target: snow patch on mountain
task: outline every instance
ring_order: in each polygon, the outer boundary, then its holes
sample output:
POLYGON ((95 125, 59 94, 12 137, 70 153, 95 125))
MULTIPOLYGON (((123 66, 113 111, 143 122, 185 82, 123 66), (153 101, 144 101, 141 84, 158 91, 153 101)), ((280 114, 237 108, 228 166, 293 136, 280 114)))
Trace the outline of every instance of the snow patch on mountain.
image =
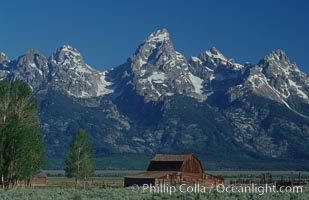
POLYGON ((291 87, 291 89, 296 90, 297 95, 302 98, 307 99, 308 99, 308 96, 301 90, 302 86, 300 86, 295 82, 289 79, 288 80, 289 84, 291 87))
POLYGON ((189 77, 191 82, 193 85, 195 89, 195 92, 198 94, 202 94, 203 92, 203 80, 200 78, 196 76, 195 76, 191 73, 189 73, 189 77))
POLYGON ((157 30, 157 31, 151 34, 150 35, 146 40, 148 42, 162 42, 168 40, 169 40, 169 34, 166 29, 160 29, 162 30, 157 30))
POLYGON ((152 75, 148 77, 148 80, 151 82, 159 83, 163 83, 165 79, 166 80, 167 79, 166 75, 162 72, 153 72, 153 73, 152 75))
MULTIPOLYGON (((288 89, 287 88, 288 93, 283 93, 284 89, 285 88, 278 88, 282 91, 280 91, 270 84, 268 78, 261 72, 263 72, 262 68, 256 67, 252 70, 253 75, 252 73, 246 80, 250 83, 251 87, 256 94, 260 95, 265 97, 276 101, 283 104, 289 109, 299 115, 306 118, 308 117, 300 113, 294 109, 287 103, 287 99, 290 95, 290 93, 288 89)), ((299 96, 303 98, 308 98, 306 94, 302 91, 300 90, 301 86, 297 85, 298 84, 288 78, 289 85, 294 88, 299 96)))
POLYGON ((206 51, 205 53, 211 58, 215 59, 219 59, 223 61, 227 61, 227 58, 219 51, 214 47, 212 48, 211 49, 206 51))
POLYGON ((197 57, 196 56, 192 56, 191 58, 194 62, 198 62, 201 66, 202 65, 202 61, 197 57))
POLYGON ((108 80, 108 72, 103 72, 96 70, 89 65, 85 63, 83 58, 78 50, 68 45, 64 45, 53 54, 49 60, 51 67, 51 87, 56 88, 54 89, 65 91, 68 95, 73 96, 77 98, 88 98, 106 95, 114 92, 112 86, 113 83, 108 80), (58 81, 61 80, 61 83, 58 81))
POLYGON ((106 76, 108 72, 106 71, 98 73, 100 74, 100 82, 97 83, 98 90, 97 91, 97 96, 103 96, 114 92, 114 90, 110 88, 109 88, 113 83, 106 80, 106 76))

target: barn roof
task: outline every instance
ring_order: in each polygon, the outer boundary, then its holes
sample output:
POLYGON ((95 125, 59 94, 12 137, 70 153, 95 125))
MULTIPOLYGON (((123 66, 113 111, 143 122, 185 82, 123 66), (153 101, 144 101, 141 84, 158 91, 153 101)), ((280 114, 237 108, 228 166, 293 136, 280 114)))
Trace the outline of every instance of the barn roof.
MULTIPOLYGON (((214 182, 219 181, 221 182, 225 180, 221 177, 215 176, 205 173, 204 173, 202 165, 200 161, 197 157, 192 154, 156 154, 151 161, 148 166, 147 171, 134 174, 125 177, 125 187, 130 185, 135 184, 141 185, 140 184, 153 182, 155 183, 158 181, 155 179, 163 179, 163 181, 167 179, 171 180, 175 178, 178 179, 181 177, 185 177, 184 180, 192 183, 198 179, 203 179, 203 181, 206 176, 206 179, 214 182)), ((180 180, 181 183, 183 180, 180 180)))
POLYGON ((147 169, 147 171, 181 171, 181 166, 182 168, 183 161, 151 161, 147 169))
POLYGON ((37 174, 36 173, 35 177, 40 178, 46 178, 47 176, 48 175, 44 172, 41 172, 37 174))
MULTIPOLYGON (((142 172, 125 176, 125 178, 143 178, 141 179, 148 178, 159 178, 164 177, 168 175, 176 175, 180 173, 180 174, 190 176, 194 175, 194 173, 181 172, 175 171, 144 171, 146 172, 142 172)), ((203 173, 208 176, 210 176, 207 178, 214 179, 219 179, 224 180, 223 178, 219 176, 213 175, 207 173, 203 173)))
POLYGON ((184 161, 187 157, 193 155, 191 154, 156 154, 152 160, 153 161, 184 161))
POLYGON ((169 174, 175 174, 178 172, 174 171, 144 171, 146 172, 142 172, 135 174, 131 174, 133 175, 126 176, 126 178, 158 178, 163 177, 169 174))
POLYGON ((200 161, 192 154, 156 154, 151 161, 148 166, 147 171, 182 171, 182 167, 185 161, 191 157, 194 157, 199 163, 201 165, 200 161))

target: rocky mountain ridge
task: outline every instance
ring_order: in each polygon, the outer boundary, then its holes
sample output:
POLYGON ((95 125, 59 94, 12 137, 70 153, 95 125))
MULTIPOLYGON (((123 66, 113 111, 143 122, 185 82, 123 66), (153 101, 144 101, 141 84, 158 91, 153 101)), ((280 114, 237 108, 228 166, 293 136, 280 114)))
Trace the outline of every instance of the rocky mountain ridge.
POLYGON ((7 79, 11 78, 20 79, 28 83, 35 91, 44 88, 51 88, 64 92, 70 96, 78 98, 88 98, 108 95, 121 92, 126 86, 131 85, 139 95, 144 96, 146 101, 156 101, 165 96, 171 96, 175 94, 183 94, 194 97, 202 101, 216 91, 222 91, 251 90, 257 94, 282 103, 286 104, 284 100, 292 96, 297 96, 307 103, 309 102, 308 91, 309 75, 299 70, 296 64, 291 63, 288 58, 282 50, 273 51, 263 59, 255 66, 245 66, 237 63, 232 59, 228 59, 214 47, 196 56, 192 56, 188 60, 180 53, 175 50, 166 28, 150 34, 138 48, 134 54, 122 65, 113 69, 105 71, 99 71, 86 64, 80 52, 71 46, 64 45, 47 58, 36 50, 31 49, 16 60, 10 60, 4 53, 0 53, 0 64, 1 68, 0 79, 7 79))
POLYGON ((292 63, 282 50, 273 51, 255 65, 247 63, 239 64, 232 59, 226 57, 214 47, 198 55, 187 59, 180 53, 175 50, 167 29, 161 29, 150 34, 130 57, 121 65, 106 71, 96 70, 87 64, 78 50, 68 45, 62 46, 48 58, 35 50, 30 50, 16 60, 10 60, 4 53, 0 53, 0 79, 19 79, 29 84, 40 103, 39 114, 49 157, 53 158, 64 157, 63 153, 78 128, 83 128, 89 131, 93 137, 97 156, 116 153, 148 154, 158 152, 194 152, 200 154, 212 153, 215 157, 220 146, 221 153, 232 151, 244 157, 288 158, 309 158, 309 74, 300 71, 296 64, 292 63))

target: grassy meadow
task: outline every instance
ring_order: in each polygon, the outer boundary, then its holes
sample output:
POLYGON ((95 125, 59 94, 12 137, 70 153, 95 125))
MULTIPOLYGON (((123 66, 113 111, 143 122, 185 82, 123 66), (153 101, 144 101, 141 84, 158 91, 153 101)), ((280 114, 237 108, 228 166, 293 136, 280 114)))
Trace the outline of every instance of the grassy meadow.
MULTIPOLYGON (((130 188, 123 188, 123 177, 126 175, 138 172, 139 171, 116 171, 112 170, 96 171, 96 176, 90 179, 90 182, 86 188, 75 188, 73 178, 68 178, 64 176, 64 171, 50 170, 44 172, 48 175, 47 186, 36 186, 32 188, 20 188, 8 190, 0 190, 0 200, 66 200, 70 199, 75 200, 100 200, 104 199, 108 200, 117 199, 125 200, 152 199, 202 199, 235 200, 239 199, 266 200, 272 199, 285 200, 295 199, 296 200, 305 200, 309 199, 309 190, 308 186, 305 187, 302 193, 266 193, 262 195, 246 193, 219 193, 214 191, 203 193, 184 193, 178 192, 170 194, 168 193, 158 193, 146 191, 143 192, 141 188, 139 190, 130 188)), ((283 177, 288 178, 291 174, 295 177, 299 176, 299 172, 281 171, 209 171, 208 173, 221 176, 225 178, 227 185, 230 180, 236 180, 242 178, 255 177, 259 177, 263 174, 271 173, 274 179, 279 179, 283 177)), ((309 182, 309 172, 300 172, 302 179, 309 182)))

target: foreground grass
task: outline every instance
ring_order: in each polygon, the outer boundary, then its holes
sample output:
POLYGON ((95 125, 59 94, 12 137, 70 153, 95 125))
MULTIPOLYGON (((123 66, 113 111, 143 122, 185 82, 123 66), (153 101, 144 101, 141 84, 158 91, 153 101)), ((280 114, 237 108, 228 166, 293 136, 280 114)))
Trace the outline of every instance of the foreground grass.
MULTIPOLYGON (((152 193, 148 191, 142 192, 141 189, 137 191, 130 188, 123 188, 123 176, 137 172, 135 171, 117 171, 113 170, 109 171, 103 170, 105 171, 96 171, 96 177, 91 178, 91 184, 89 189, 78 189, 74 188, 74 179, 63 177, 64 173, 63 171, 45 171, 48 175, 47 186, 25 189, 20 188, 18 189, 4 191, 0 189, 0 200, 103 200, 119 200, 128 200, 155 199, 159 200, 164 199, 172 199, 195 200, 199 199, 206 200, 268 200, 309 200, 309 190, 308 186, 304 189, 303 193, 267 193, 262 195, 243 193, 233 193, 235 194, 213 192, 209 193, 184 193, 176 192, 171 195, 167 193, 152 193)), ((222 176, 229 180, 234 180, 244 176, 254 176, 267 172, 259 171, 213 171, 209 173, 222 176)), ((277 172, 271 172, 274 178, 278 179, 289 176, 293 173, 295 178, 297 178, 299 172, 275 171, 277 172)), ((308 181, 309 172, 301 172, 302 178, 308 181)))
POLYGON ((59 188, 36 188, 34 189, 20 189, 4 191, 5 190, 0 190, 0 199, 3 200, 71 200, 69 199, 76 200, 114 200, 134 200, 171 199, 181 199, 185 200, 196 199, 233 200, 240 200, 244 199, 255 200, 270 200, 274 199, 283 200, 289 200, 293 199, 298 200, 309 200, 309 191, 306 191, 300 194, 292 193, 267 193, 263 195, 254 194, 238 193, 234 194, 213 192, 200 194, 196 193, 182 193, 178 192, 170 195, 167 193, 154 193, 131 190, 130 188, 99 188, 83 189, 67 188, 63 189, 59 188))
MULTIPOLYGON (((94 178, 90 178, 89 182, 88 187, 93 187, 102 188, 111 187, 113 188, 118 187, 123 187, 124 185, 123 177, 92 177, 94 178)), ((49 177, 47 182, 47 186, 45 187, 54 188, 71 188, 75 187, 75 183, 74 178, 58 177, 49 177)))

